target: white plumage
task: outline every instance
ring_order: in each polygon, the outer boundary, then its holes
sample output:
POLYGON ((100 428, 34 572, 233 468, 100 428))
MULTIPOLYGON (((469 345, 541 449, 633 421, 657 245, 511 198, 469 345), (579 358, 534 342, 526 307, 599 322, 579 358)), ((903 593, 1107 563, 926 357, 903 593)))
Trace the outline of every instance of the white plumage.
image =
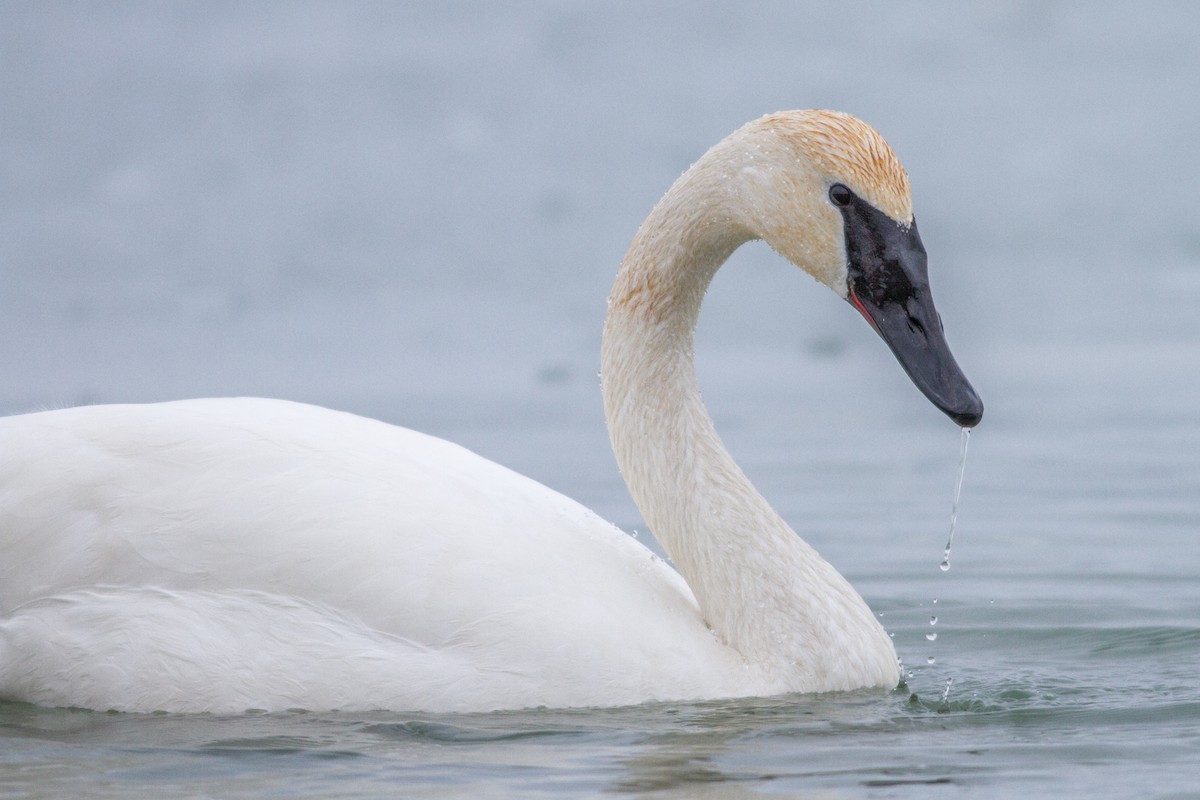
POLYGON ((573 500, 446 441, 353 415, 278 400, 221 399, 73 408, 0 419, 0 698, 105 709, 233 712, 251 708, 480 710, 512 707, 616 705, 646 701, 895 686, 899 673, 892 644, 861 598, 758 495, 721 446, 696 390, 690 342, 700 301, 713 272, 741 241, 760 237, 845 297, 847 266, 839 216, 824 193, 830 179, 844 182, 882 207, 906 209, 908 188, 883 163, 883 180, 844 153, 881 147, 879 135, 854 119, 829 112, 790 112, 755 121, 719 144, 678 181, 639 231, 613 290, 602 359, 607 419, 624 476, 646 519, 680 571, 573 500))

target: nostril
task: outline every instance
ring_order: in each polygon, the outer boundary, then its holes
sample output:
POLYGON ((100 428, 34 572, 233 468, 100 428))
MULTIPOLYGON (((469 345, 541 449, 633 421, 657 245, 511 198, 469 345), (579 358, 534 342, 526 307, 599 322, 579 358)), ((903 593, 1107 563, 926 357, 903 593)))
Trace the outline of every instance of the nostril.
POLYGON ((908 315, 908 326, 912 332, 923 336, 926 335, 926 330, 924 324, 916 317, 912 315, 908 315))

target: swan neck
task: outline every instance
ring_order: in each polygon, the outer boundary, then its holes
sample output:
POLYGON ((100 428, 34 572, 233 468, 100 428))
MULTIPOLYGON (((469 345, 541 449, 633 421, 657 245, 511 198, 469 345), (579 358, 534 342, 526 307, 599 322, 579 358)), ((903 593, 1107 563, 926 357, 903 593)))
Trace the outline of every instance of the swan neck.
POLYGON ((705 172, 702 165, 686 173, 645 220, 624 260, 611 295, 602 348, 602 386, 611 441, 625 481, 647 524, 692 589, 707 623, 720 637, 744 652, 760 650, 753 625, 745 625, 747 614, 733 598, 746 598, 742 587, 755 583, 746 573, 773 569, 772 544, 798 539, 747 480, 724 447, 701 400, 695 373, 693 342, 703 296, 717 270, 740 244, 755 237, 740 220, 719 177, 705 172))
POLYGON ((869 642, 863 650, 871 653, 868 682, 886 683, 896 676, 895 652, 877 620, 845 580, 796 535, 751 484, 724 447, 703 404, 697 384, 693 352, 694 333, 703 296, 715 273, 739 244, 756 237, 751 226, 744 224, 729 183, 717 170, 705 170, 703 160, 680 178, 643 224, 624 259, 609 302, 601 354, 602 382, 606 419, 614 452, 629 490, 648 526, 691 588, 704 620, 716 636, 753 663, 781 663, 802 682, 797 687, 848 688, 847 677, 835 641, 869 642))

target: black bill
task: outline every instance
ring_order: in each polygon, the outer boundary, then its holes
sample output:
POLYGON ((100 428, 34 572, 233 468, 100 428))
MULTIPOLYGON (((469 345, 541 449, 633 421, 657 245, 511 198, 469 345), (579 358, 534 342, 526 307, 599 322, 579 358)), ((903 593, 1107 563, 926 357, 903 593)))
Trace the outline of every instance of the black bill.
POLYGON ((945 339, 941 322, 931 295, 927 271, 927 256, 914 220, 911 226, 905 228, 873 206, 840 186, 835 204, 843 215, 849 270, 848 299, 862 314, 888 345, 913 382, 933 404, 962 427, 973 427, 981 421, 984 405, 956 362, 945 339))

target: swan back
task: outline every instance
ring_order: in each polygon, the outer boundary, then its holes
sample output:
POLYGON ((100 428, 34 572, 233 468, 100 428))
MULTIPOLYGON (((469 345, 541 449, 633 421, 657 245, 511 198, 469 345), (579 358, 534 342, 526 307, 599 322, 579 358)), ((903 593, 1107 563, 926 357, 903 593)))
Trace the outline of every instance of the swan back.
POLYGON ((686 696, 738 692, 740 669, 700 621, 692 593, 677 573, 636 541, 573 500, 445 440, 352 415, 283 401, 244 398, 196 400, 143 406, 91 406, 0 419, 0 695, 49 703, 132 710, 237 711, 246 708, 372 707, 477 710, 546 704, 560 706, 640 702, 679 686, 686 696), (312 655, 330 648, 343 657, 337 670, 312 655), (394 668, 395 679, 359 680, 394 668), (97 674, 102 660, 120 667, 97 674))

